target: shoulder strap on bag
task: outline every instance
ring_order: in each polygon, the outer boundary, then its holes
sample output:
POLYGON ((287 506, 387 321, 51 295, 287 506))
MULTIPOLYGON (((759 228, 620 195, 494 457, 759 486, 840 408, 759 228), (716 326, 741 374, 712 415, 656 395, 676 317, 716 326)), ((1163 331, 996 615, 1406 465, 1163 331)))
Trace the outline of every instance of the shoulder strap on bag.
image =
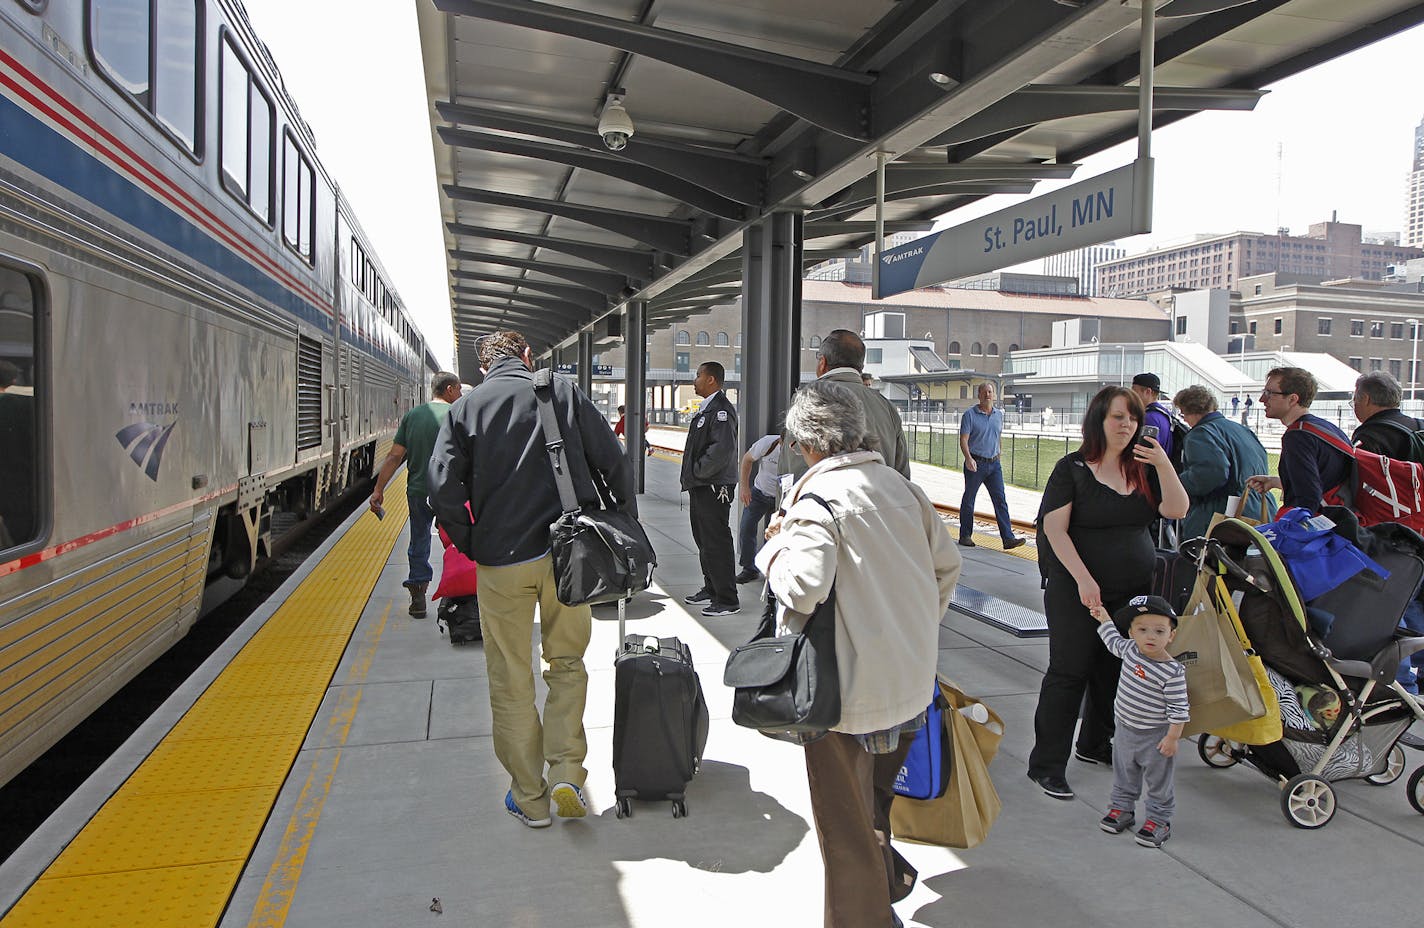
POLYGON ((1356 449, 1347 442, 1330 432, 1304 420, 1298 420, 1287 429, 1304 431, 1319 438, 1343 453, 1354 459, 1356 449))
POLYGON ((552 372, 546 368, 534 372, 534 388, 545 445, 554 474, 562 508, 566 513, 579 511, 580 507, 568 470, 563 437, 553 406, 552 372))

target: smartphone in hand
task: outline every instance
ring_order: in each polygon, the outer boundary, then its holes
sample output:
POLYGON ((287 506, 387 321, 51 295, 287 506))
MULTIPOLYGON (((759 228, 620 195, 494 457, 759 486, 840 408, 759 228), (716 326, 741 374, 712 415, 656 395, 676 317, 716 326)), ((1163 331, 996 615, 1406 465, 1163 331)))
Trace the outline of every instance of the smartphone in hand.
POLYGON ((385 516, 385 509, 381 506, 372 506, 372 511, 376 516, 378 520, 383 520, 385 516))
POLYGON ((1142 428, 1138 443, 1145 445, 1147 444, 1146 439, 1150 438, 1154 440, 1158 440, 1159 429, 1157 426, 1147 425, 1142 428))

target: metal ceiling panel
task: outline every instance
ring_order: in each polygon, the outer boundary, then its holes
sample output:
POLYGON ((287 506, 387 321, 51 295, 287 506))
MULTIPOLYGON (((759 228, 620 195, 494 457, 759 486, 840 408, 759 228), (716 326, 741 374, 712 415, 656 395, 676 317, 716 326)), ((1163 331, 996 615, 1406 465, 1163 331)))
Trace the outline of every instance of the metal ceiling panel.
MULTIPOLYGON (((878 149, 915 162, 974 165, 1075 161, 1132 136, 1137 118, 1110 89, 1136 84, 1139 11, 1130 0, 717 0, 418 0, 417 5, 461 365, 468 363, 474 334, 521 320, 539 351, 571 339, 582 325, 634 296, 654 300, 650 320, 684 318, 687 309, 657 305, 735 283, 742 232, 772 211, 800 210, 811 219, 868 220, 874 212, 864 195, 878 149), (597 134, 600 110, 615 89, 637 127, 626 148, 610 155, 597 134), (1076 95, 1066 116, 1050 106, 1029 126, 1002 117, 1036 88, 1049 95, 1070 87, 1076 95), (570 315, 540 285, 569 287, 584 302, 570 315), (526 198, 527 202, 463 200, 447 191, 463 189, 526 198), (619 222, 588 222, 586 212, 549 203, 617 212, 619 222), (490 293, 528 298, 519 309, 490 293)), ((1203 108, 1250 108, 1255 97, 1187 93, 1196 88, 1254 89, 1424 20, 1422 0, 1256 0, 1221 11, 1157 20, 1155 84, 1164 89, 1155 120, 1161 126, 1203 108)), ((909 197, 885 203, 887 220, 926 220, 980 198, 978 188, 909 185, 909 197)), ((841 228, 815 239, 815 250, 855 248, 872 238, 861 227, 841 228)))

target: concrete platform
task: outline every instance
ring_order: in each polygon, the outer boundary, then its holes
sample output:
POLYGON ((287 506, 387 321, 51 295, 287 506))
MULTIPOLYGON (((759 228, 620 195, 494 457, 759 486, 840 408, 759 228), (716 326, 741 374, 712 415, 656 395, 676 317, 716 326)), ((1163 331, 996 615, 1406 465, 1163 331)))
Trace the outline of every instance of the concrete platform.
MULTIPOLYGON (((821 869, 800 751, 733 726, 720 674, 727 652, 752 632, 758 589, 744 584, 742 614, 706 620, 680 600, 701 583, 674 462, 652 459, 640 512, 659 553, 658 585, 631 605, 630 629, 689 641, 710 703, 712 724, 704 772, 689 786, 687 819, 673 819, 666 804, 638 804, 631 820, 615 819, 610 758, 616 611, 598 608, 589 661, 590 817, 533 832, 506 816, 501 801, 509 782, 493 753, 482 648, 449 646, 431 619, 411 620, 404 613, 404 536, 396 544, 223 918, 221 925, 383 928, 394 924, 587 928, 743 925, 812 928, 821 924, 821 869)), ((1068 772, 1079 798, 1067 803, 1045 797, 1024 775, 1046 647, 951 612, 941 625, 939 669, 1002 714, 1008 730, 992 771, 1005 808, 985 845, 964 852, 906 844, 901 849, 920 871, 920 885, 897 909, 909 926, 1098 925, 1337 927, 1414 919, 1418 909, 1411 876, 1424 860, 1424 819, 1407 804, 1402 781, 1384 789, 1354 782, 1336 785, 1341 810, 1324 830, 1305 831, 1288 826, 1279 809, 1278 788, 1250 769, 1208 769, 1186 744, 1178 766, 1178 814, 1172 839, 1159 851, 1099 832, 1112 771, 1074 762, 1068 772)), ((1040 609, 1035 564, 983 548, 966 550, 965 584, 1040 609)), ((24 861, 42 859, 67 828, 57 823, 24 848, 24 861)), ((106 797, 125 764, 117 759, 85 791, 106 797)), ((6 865, 0 883, 24 878, 17 866, 6 865)), ((83 814, 78 798, 62 811, 71 820, 83 814)), ((1409 753, 1410 771, 1424 761, 1424 754, 1409 753)), ((146 752, 138 736, 127 752, 146 752)))

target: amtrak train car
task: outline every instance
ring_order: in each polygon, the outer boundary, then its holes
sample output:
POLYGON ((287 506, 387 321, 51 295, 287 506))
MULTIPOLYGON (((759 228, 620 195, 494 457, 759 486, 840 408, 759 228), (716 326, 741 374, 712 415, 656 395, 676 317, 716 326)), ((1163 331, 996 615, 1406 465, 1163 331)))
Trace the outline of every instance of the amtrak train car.
POLYGON ((325 507, 372 476, 404 411, 421 400, 436 362, 318 156, 315 142, 239 3, 226 0, 0 0, 0 783, 8 780, 186 632, 217 587, 237 585, 272 546, 274 530, 325 507))

